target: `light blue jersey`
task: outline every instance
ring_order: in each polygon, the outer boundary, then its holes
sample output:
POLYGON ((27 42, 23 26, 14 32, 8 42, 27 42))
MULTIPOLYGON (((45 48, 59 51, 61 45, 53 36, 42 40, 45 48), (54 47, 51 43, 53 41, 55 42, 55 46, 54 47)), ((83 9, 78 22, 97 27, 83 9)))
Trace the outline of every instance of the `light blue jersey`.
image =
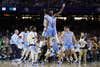
POLYGON ((11 37, 10 44, 15 44, 16 46, 20 43, 18 43, 19 39, 19 37, 17 34, 13 34, 11 37))
POLYGON ((34 45, 35 46, 30 46, 31 50, 31 52, 35 53, 33 54, 38 54, 38 47, 34 45))
POLYGON ((44 22, 43 26, 44 24, 44 30, 42 35, 45 37, 51 37, 55 36, 54 29, 53 18, 51 16, 47 15, 48 16, 44 16, 44 21, 48 20, 48 24, 47 29, 46 31, 46 24, 45 23, 47 22, 44 22))
POLYGON ((64 48, 67 49, 73 49, 74 48, 73 43, 73 32, 69 31, 70 32, 64 32, 63 38, 64 42, 64 48))
POLYGON ((56 39, 55 38, 52 42, 52 46, 53 50, 57 53, 59 51, 59 47, 56 39))
POLYGON ((57 35, 56 23, 56 19, 53 15, 52 18, 53 30, 54 35, 57 35))
POLYGON ((28 32, 24 32, 21 34, 23 34, 24 46, 24 47, 28 47, 29 43, 27 41, 28 32))
POLYGON ((23 32, 23 36, 25 40, 26 39, 28 35, 28 32, 23 32))

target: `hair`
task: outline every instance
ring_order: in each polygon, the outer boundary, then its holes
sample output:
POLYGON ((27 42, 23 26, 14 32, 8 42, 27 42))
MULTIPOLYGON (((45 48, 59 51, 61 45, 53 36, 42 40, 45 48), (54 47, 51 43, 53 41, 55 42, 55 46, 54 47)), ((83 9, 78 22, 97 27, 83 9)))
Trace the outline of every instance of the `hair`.
POLYGON ((36 33, 37 28, 34 26, 32 29, 32 31, 35 31, 36 33))
POLYGON ((19 30, 17 29, 16 28, 14 32, 17 32, 19 30))
POLYGON ((80 36, 80 38, 84 38, 85 36, 85 33, 84 32, 81 32, 80 36), (83 37, 81 34, 83 33, 84 35, 83 37))
POLYGON ((32 30, 32 26, 30 26, 29 29, 30 32, 32 30))
POLYGON ((71 28, 68 26, 64 26, 64 28, 71 28))

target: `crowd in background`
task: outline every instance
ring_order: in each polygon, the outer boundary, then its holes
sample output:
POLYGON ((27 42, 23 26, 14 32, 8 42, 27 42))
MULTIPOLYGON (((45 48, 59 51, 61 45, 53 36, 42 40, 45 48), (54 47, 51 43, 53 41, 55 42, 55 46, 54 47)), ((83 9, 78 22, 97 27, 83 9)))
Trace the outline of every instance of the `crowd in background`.
MULTIPOLYGON (((74 62, 74 61, 76 58, 74 56, 66 58, 65 56, 66 54, 63 48, 62 49, 63 41, 61 35, 62 37, 62 31, 58 31, 57 38, 54 37, 51 44, 52 44, 52 45, 48 47, 47 44, 47 40, 43 38, 41 34, 38 34, 36 27, 32 26, 28 27, 30 28, 25 28, 25 29, 20 31, 16 29, 14 32, 15 33, 6 32, 6 35, 2 36, 0 36, 0 60, 14 60, 16 62, 21 62, 19 61, 23 62, 28 61, 34 63, 45 62, 49 61, 47 62, 59 61, 59 60, 63 62, 66 61, 70 62, 74 62)), ((80 32, 80 34, 75 34, 75 36, 77 41, 78 42, 74 44, 74 49, 73 49, 75 52, 77 56, 77 60, 78 60, 82 61, 81 60, 85 62, 88 61, 86 62, 91 62, 100 61, 100 41, 99 37, 98 37, 94 35, 95 36, 88 35, 90 34, 80 32), (81 44, 85 44, 84 48, 81 48, 80 46, 81 44), (82 38, 86 38, 84 40, 84 42, 82 38)))
POLYGON ((42 7, 47 5, 54 6, 54 5, 59 6, 60 3, 61 5, 61 3, 66 1, 67 2, 69 6, 83 6, 81 5, 85 6, 83 5, 91 6, 95 6, 93 5, 100 6, 98 5, 100 2, 99 0, 3 0, 1 5, 4 6, 32 6, 30 7, 35 6, 33 7, 37 6, 42 7), (90 5, 90 3, 91 3, 91 4, 90 5))

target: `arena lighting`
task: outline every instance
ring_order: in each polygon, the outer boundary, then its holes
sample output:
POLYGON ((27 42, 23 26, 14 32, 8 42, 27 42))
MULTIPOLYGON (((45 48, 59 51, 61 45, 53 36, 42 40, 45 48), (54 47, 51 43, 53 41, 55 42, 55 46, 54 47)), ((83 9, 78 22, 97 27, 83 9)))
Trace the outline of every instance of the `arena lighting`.
POLYGON ((9 10, 12 11, 16 11, 16 7, 10 7, 9 10))
POLYGON ((16 7, 15 8, 14 6, 13 11, 16 11, 16 7))
POLYGON ((74 17, 74 20, 82 20, 83 19, 87 20, 87 17, 74 17))
POLYGON ((22 17, 22 19, 32 19, 32 17, 22 17))
POLYGON ((66 16, 65 18, 64 16, 63 20, 67 20, 66 16))
POLYGON ((6 11, 6 7, 2 7, 2 11, 6 11))
POLYGON ((56 19, 67 20, 67 17, 56 17, 56 19))

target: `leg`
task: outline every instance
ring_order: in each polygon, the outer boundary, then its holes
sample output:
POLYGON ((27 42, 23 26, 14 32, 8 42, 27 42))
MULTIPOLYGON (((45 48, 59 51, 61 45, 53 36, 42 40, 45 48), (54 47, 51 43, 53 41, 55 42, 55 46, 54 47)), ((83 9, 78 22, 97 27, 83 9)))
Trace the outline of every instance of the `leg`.
POLYGON ((38 62, 38 54, 35 54, 35 62, 38 62))
POLYGON ((71 59, 74 54, 75 62, 79 61, 78 60, 76 53, 74 49, 74 47, 71 43, 69 46, 70 52, 71 59))
POLYGON ((80 48, 79 58, 79 62, 81 62, 81 59, 83 54, 83 50, 81 49, 80 48))
POLYGON ((66 50, 65 53, 66 58, 68 62, 70 62, 69 58, 70 54, 70 51, 68 50, 66 50))
POLYGON ((74 50, 72 48, 71 52, 71 56, 74 55, 75 61, 76 63, 78 60, 78 59, 76 54, 74 50))
POLYGON ((23 60, 24 62, 26 60, 28 56, 31 51, 32 50, 28 49, 23 60))
POLYGON ((17 46, 14 44, 11 45, 12 51, 12 59, 15 59, 16 57, 17 46))
POLYGON ((31 52, 30 57, 31 60, 32 58, 32 63, 36 62, 35 61, 35 56, 34 52, 31 52))
POLYGON ((87 51, 88 50, 84 49, 83 60, 86 65, 86 61, 87 63, 86 59, 87 51))
POLYGON ((46 56, 45 61, 48 61, 46 60, 50 57, 50 53, 48 53, 44 56, 46 56))

